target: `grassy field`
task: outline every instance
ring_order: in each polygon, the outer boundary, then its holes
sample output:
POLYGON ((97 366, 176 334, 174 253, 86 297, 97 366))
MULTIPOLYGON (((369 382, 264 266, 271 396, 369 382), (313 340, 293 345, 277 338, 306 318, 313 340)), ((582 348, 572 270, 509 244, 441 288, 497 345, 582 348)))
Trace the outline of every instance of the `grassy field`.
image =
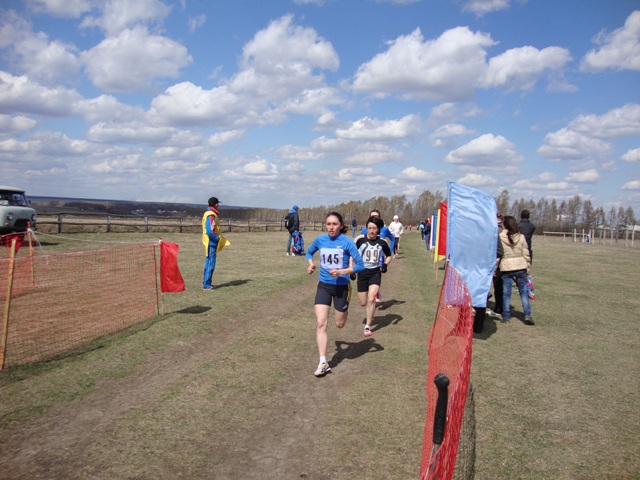
MULTIPOLYGON (((166 314, 49 362, 11 369, 0 374, 0 478, 85 478, 310 479, 418 479, 425 410, 426 340, 435 312, 442 270, 437 272, 417 233, 405 234, 400 254, 383 278, 383 300, 376 314, 373 337, 362 337, 363 310, 352 301, 349 322, 341 332, 331 324, 329 333, 332 374, 318 380, 312 375, 317 359, 312 301, 317 278, 306 275, 304 259, 284 256, 285 235, 281 233, 230 233, 231 246, 220 253, 213 292, 201 291, 202 251, 198 234, 166 234, 163 238, 181 245, 179 260, 188 291, 164 296, 166 314)), ((475 479, 631 479, 640 477, 639 329, 637 284, 640 261, 639 248, 577 244, 557 239, 534 237, 536 298, 532 305, 536 326, 524 326, 517 296, 513 296, 514 318, 509 326, 487 318, 484 332, 474 337, 472 375, 475 391, 477 434, 475 479)), ((41 237, 44 251, 105 247, 93 241, 138 241, 157 238, 143 234, 74 235, 41 237)), ((316 234, 309 232, 308 245, 316 234)))

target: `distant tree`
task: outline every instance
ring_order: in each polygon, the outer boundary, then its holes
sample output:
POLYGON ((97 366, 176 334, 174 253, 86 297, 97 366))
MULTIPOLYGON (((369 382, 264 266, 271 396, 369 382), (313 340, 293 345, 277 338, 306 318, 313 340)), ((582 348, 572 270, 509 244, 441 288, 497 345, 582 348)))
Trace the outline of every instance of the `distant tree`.
POLYGON ((499 194, 496 200, 497 207, 497 211, 502 214, 506 216, 511 214, 509 207, 509 192, 507 189, 503 189, 499 194))
POLYGON ((566 201, 563 200, 558 207, 558 214, 557 218, 559 223, 562 229, 566 224, 567 218, 567 205, 566 201))
POLYGON ((625 210, 622 206, 619 206, 617 211, 616 218, 616 225, 614 225, 618 228, 620 228, 625 225, 626 225, 625 220, 626 215, 625 210))
POLYGON ((608 227, 613 228, 616 226, 617 222, 617 218, 616 211, 614 207, 611 207, 607 216, 607 223, 608 227))
POLYGON ((592 205, 592 202, 588 199, 583 202, 582 213, 582 227, 585 229, 589 229, 593 227, 596 222, 596 218, 595 211, 592 205))
POLYGON ((631 226, 635 226, 637 222, 634 215, 634 210, 630 206, 626 209, 625 213, 625 217, 624 221, 626 225, 631 226))
POLYGON ((557 223, 560 221, 559 216, 559 209, 555 198, 553 198, 549 209, 549 213, 550 221, 553 222, 557 223))

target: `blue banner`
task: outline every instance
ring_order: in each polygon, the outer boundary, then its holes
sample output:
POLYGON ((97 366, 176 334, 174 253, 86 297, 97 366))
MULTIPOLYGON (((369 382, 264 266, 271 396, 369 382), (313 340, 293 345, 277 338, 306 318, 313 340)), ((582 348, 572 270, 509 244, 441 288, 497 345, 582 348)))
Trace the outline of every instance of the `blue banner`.
POLYGON ((449 182, 448 187, 447 251, 451 265, 459 272, 462 278, 466 283, 472 298, 473 307, 486 307, 489 293, 496 264, 496 258, 498 235, 496 197, 481 190, 454 182, 449 182))

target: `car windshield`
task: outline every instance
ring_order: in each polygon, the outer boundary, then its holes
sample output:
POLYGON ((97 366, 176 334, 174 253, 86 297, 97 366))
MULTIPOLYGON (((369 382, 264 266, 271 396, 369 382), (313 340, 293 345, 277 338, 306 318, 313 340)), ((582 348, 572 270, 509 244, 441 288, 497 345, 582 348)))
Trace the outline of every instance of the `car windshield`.
POLYGON ((16 206, 28 206, 28 202, 25 195, 20 193, 10 192, 0 192, 0 203, 5 204, 16 206))

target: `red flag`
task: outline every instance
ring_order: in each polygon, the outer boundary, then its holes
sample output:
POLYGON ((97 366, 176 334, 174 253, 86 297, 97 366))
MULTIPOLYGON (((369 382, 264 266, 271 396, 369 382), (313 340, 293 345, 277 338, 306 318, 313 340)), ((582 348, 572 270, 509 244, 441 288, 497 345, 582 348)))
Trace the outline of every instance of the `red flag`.
POLYGON ((185 284, 180 272, 178 265, 177 256, 179 248, 178 244, 160 241, 161 264, 160 268, 161 286, 161 292, 181 292, 185 290, 185 284))
POLYGON ((437 253, 438 257, 442 258, 446 258, 447 251, 446 247, 447 231, 447 204, 441 201, 440 206, 440 213, 438 221, 439 222, 438 237, 438 248, 437 253))
POLYGON ((18 234, 9 234, 0 236, 0 245, 5 247, 10 248, 12 244, 12 240, 15 239, 16 241, 15 250, 15 254, 17 254, 22 244, 23 239, 25 234, 20 233, 18 234))

